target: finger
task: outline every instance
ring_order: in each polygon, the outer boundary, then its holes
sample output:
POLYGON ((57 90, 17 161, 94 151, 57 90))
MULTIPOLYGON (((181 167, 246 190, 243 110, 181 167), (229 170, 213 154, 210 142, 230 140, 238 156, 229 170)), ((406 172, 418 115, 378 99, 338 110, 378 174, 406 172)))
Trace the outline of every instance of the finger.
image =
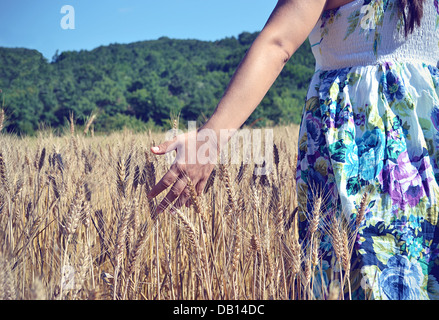
POLYGON ((179 209, 184 205, 186 205, 188 207, 189 207, 190 201, 190 192, 188 188, 185 188, 181 193, 174 205, 175 208, 179 209))
POLYGON ((172 165, 169 170, 161 179, 156 185, 152 187, 150 191, 148 193, 148 198, 153 198, 155 197, 170 186, 176 182, 179 176, 179 173, 177 168, 176 165, 172 165))
POLYGON ((169 205, 175 201, 175 199, 179 198, 186 186, 186 182, 182 179, 178 179, 175 183, 171 188, 167 195, 162 200, 159 205, 156 209, 155 215, 157 215, 164 211, 169 205))
POLYGON ((205 185, 206 187, 207 179, 203 179, 201 180, 200 180, 197 184, 195 188, 195 190, 197 194, 197 195, 201 195, 204 191, 205 185))
POLYGON ((157 155, 161 155, 169 152, 176 149, 177 143, 176 144, 176 139, 172 140, 166 141, 157 146, 155 146, 151 147, 151 151, 155 154, 157 155))

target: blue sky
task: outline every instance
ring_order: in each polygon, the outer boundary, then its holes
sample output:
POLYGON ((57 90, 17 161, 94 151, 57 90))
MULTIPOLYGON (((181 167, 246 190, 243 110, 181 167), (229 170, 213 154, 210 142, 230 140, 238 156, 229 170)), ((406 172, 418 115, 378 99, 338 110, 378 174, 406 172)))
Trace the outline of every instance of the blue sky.
POLYGON ((49 61, 58 49, 61 52, 71 50, 91 50, 99 46, 114 43, 127 43, 146 40, 153 40, 163 36, 181 39, 217 40, 226 37, 235 36, 244 31, 252 32, 261 30, 277 2, 276 0, 0 0, 0 47, 23 47, 40 51, 49 61), (66 5, 71 5, 74 10, 74 17, 75 29, 63 29, 60 22, 67 13, 61 13, 61 8, 66 5))

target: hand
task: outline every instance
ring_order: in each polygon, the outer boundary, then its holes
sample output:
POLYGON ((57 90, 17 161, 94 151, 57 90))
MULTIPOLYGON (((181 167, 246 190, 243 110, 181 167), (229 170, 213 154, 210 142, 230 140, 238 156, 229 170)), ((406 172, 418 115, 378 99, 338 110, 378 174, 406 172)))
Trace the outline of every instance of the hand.
POLYGON ((203 191, 207 181, 216 163, 218 150, 217 145, 216 138, 213 134, 208 135, 208 141, 198 141, 202 136, 206 137, 206 135, 200 135, 200 132, 194 131, 192 132, 179 135, 173 139, 151 148, 152 152, 157 155, 163 155, 175 150, 176 154, 175 160, 168 171, 155 186, 153 186, 148 194, 148 198, 152 199, 171 186, 171 189, 158 206, 152 216, 154 219, 172 203, 176 200, 174 207, 179 208, 184 205, 188 205, 190 198, 190 191, 187 186, 189 178, 194 187, 197 195, 200 195, 203 191))

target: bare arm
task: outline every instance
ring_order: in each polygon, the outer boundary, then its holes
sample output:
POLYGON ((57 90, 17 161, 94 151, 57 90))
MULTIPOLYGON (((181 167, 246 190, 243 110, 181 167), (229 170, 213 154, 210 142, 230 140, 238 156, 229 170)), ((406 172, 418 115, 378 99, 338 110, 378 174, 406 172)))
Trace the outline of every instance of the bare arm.
MULTIPOLYGON (((217 137, 216 148, 221 149, 220 143, 220 129, 237 130, 251 114, 263 98, 276 79, 287 62, 294 53, 306 39, 319 18, 327 0, 279 0, 276 6, 263 29, 254 42, 241 62, 236 71, 210 119, 200 129, 209 129, 214 131, 217 137)), ((189 142, 197 144, 197 149, 200 145, 196 137, 197 133, 187 133, 178 137, 172 141, 167 141, 158 146, 150 149, 156 154, 163 154, 177 149, 176 160, 169 170, 151 190, 148 195, 151 199, 172 185, 171 189, 159 205, 155 213, 159 213, 175 200, 178 200, 175 207, 179 207, 187 202, 189 198, 189 193, 186 187, 188 177, 196 188, 196 192, 200 194, 214 166, 212 163, 202 164, 196 161, 189 164, 184 155, 191 156, 188 150, 189 142), (183 153, 178 150, 185 150, 183 153)))
POLYGON ((273 11, 265 26, 250 48, 237 69, 215 111, 212 116, 203 127, 218 131, 222 129, 237 129, 244 123, 261 101, 274 82, 289 59, 306 39, 319 18, 326 2, 325 0, 280 0, 273 11))

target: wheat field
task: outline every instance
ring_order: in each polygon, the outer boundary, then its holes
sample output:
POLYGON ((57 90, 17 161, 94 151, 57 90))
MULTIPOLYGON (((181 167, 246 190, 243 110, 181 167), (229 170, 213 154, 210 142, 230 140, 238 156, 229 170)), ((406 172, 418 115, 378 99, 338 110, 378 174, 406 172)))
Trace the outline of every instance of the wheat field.
MULTIPOLYGON (((297 238, 297 203, 294 178, 296 165, 298 126, 291 125, 273 128, 275 169, 268 175, 258 176, 253 174, 254 164, 218 164, 209 179, 204 194, 198 197, 193 194, 191 205, 171 213, 167 210, 154 219, 150 215, 166 193, 150 201, 145 195, 170 167, 164 157, 151 154, 150 147, 165 140, 161 133, 133 133, 128 130, 102 137, 73 131, 60 137, 46 132, 34 138, 22 138, 0 133, 0 299, 53 300, 101 300, 114 299, 141 300, 186 299, 193 300, 216 299, 317 299, 315 274, 320 261, 316 247, 321 236, 318 202, 309 217, 313 238, 311 247, 304 248, 297 238)), ((340 274, 330 286, 318 288, 325 299, 340 299, 348 289, 349 266, 348 259, 352 238, 338 222, 331 226, 340 226, 333 232, 334 246, 338 251, 340 274)))

